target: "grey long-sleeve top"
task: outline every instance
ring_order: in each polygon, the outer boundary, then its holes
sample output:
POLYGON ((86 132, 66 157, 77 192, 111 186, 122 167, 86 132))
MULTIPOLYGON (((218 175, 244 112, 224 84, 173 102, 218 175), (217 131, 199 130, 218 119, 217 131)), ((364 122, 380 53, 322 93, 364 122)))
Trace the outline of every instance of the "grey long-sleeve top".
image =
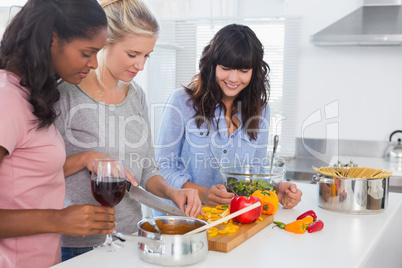
MULTIPOLYGON (((160 175, 155 164, 145 93, 139 85, 134 82, 131 83, 126 98, 121 103, 114 105, 107 105, 92 98, 78 86, 64 82, 59 87, 61 98, 54 108, 61 114, 57 117, 56 125, 64 138, 67 156, 86 151, 93 151, 122 160, 139 185, 145 188, 147 182, 153 175, 160 175)), ((84 169, 66 178, 66 190, 65 207, 75 204, 100 204, 92 197, 90 185, 90 175, 88 169, 84 169)), ((122 201, 115 207, 116 213, 116 231, 130 234, 137 230, 136 224, 142 217, 140 204, 126 194, 122 201)), ((77 237, 62 235, 62 247, 91 247, 104 241, 105 235, 95 235, 84 237, 77 237)))

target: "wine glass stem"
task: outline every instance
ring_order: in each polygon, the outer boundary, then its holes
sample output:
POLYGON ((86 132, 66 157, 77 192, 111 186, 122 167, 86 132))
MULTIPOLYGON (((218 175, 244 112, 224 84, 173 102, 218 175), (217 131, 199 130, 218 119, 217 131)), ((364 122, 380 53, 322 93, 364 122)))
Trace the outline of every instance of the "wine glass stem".
POLYGON ((104 244, 109 245, 111 245, 113 242, 112 236, 109 234, 106 235, 106 239, 104 243, 104 244))

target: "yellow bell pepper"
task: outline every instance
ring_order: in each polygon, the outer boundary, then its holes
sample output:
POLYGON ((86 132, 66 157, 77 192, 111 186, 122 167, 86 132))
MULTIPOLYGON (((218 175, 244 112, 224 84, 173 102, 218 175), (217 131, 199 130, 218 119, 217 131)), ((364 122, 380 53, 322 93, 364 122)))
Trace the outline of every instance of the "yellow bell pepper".
POLYGON ((275 192, 276 191, 271 191, 263 190, 265 191, 257 190, 251 195, 260 198, 262 206, 262 213, 265 214, 272 215, 276 213, 278 209, 279 205, 279 201, 278 197, 275 192))

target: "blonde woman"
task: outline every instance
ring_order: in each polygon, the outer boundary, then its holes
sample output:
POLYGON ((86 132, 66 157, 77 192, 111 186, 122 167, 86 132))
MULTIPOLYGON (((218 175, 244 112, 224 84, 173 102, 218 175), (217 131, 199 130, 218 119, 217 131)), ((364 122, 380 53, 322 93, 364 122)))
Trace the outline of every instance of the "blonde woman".
MULTIPOLYGON (((158 23, 143 2, 135 0, 119 0, 117 1, 99 1, 105 12, 108 20, 108 38, 105 46, 99 53, 98 58, 99 64, 97 72, 91 71, 86 79, 79 85, 65 83, 60 86, 61 98, 56 108, 60 115, 56 123, 66 143, 67 158, 64 168, 66 179, 66 194, 65 207, 74 204, 88 203, 97 204, 91 194, 89 172, 94 159, 111 157, 123 160, 128 170, 128 177, 134 184, 138 184, 155 195, 172 200, 176 205, 188 215, 194 217, 201 211, 201 203, 196 189, 176 189, 168 184, 158 171, 154 160, 145 94, 139 85, 132 80, 143 69, 146 61, 153 50, 156 42, 159 29, 158 23)), ((129 197, 128 192, 116 208, 116 231, 127 233, 132 233, 137 230, 136 224, 142 218, 140 204, 129 197)), ((82 237, 62 236, 62 253, 65 260, 91 250, 93 246, 102 242, 105 236, 92 236, 82 237)))

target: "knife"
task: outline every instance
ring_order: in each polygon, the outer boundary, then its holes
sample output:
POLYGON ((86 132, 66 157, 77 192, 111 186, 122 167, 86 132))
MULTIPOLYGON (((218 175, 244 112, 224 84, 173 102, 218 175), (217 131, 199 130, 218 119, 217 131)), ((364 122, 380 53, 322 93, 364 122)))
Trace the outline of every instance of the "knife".
POLYGON ((187 217, 187 215, 177 207, 170 204, 164 201, 158 197, 146 191, 139 187, 130 187, 129 191, 130 197, 144 205, 150 208, 171 216, 171 215, 176 216, 183 216, 187 217))

